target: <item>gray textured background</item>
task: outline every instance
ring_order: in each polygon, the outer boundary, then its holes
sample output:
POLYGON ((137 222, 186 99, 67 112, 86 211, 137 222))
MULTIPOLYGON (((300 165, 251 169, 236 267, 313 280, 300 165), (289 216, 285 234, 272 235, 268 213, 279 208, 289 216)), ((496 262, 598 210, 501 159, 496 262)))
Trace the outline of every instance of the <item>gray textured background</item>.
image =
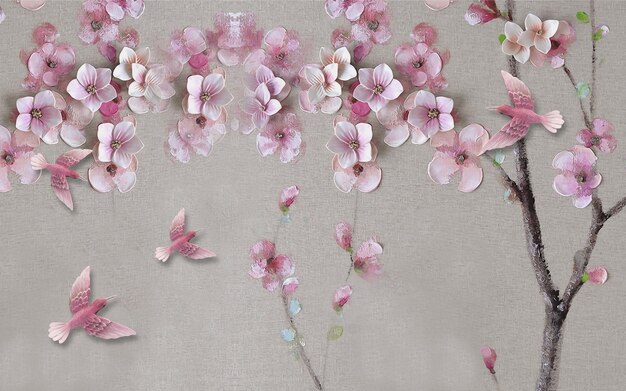
MULTIPOLYGON (((292 183, 301 186, 301 196, 293 210, 293 222, 281 233, 278 248, 294 257, 301 284, 297 294, 304 308, 297 318, 315 369, 321 372, 326 348, 325 334, 334 317, 330 304, 334 289, 342 283, 349 261, 333 241, 334 223, 352 219, 356 194, 343 195, 332 185, 331 155, 324 147, 332 132, 331 116, 302 114, 307 153, 299 163, 284 165, 274 158, 261 158, 256 151, 254 137, 229 133, 208 158, 194 157, 190 165, 171 164, 162 153, 167 123, 172 123, 181 110, 177 104, 167 113, 138 116, 138 133, 146 146, 140 154, 137 186, 130 194, 98 194, 82 182, 71 182, 77 211, 71 213, 53 196, 46 173, 35 186, 16 186, 11 193, 0 195, 0 229, 3 245, 0 267, 0 389, 5 390, 307 390, 313 386, 278 335, 285 323, 280 300, 247 276, 249 246, 257 240, 272 237, 278 215, 276 207, 278 191, 292 183), (71 283, 86 265, 92 265, 93 294, 100 297, 116 294, 122 298, 104 312, 106 316, 135 328, 138 336, 108 343, 76 330, 62 347, 47 338, 48 322, 69 319, 67 300, 71 283), (177 256, 164 265, 152 258, 155 246, 167 244, 169 223, 180 207, 187 207, 189 227, 205 229, 197 241, 219 253, 218 259, 194 263, 177 256)), ((361 240, 375 233, 384 245, 384 277, 374 284, 352 279, 355 294, 345 311, 345 337, 329 346, 324 383, 328 390, 437 390, 473 391, 493 389, 478 352, 483 343, 495 347, 499 356, 497 368, 502 390, 532 390, 537 373, 544 310, 525 249, 519 206, 506 204, 492 167, 487 167, 483 185, 474 194, 460 194, 453 185, 441 187, 431 182, 425 169, 433 154, 429 147, 408 144, 396 150, 383 145, 380 125, 376 131, 384 176, 379 191, 358 197, 357 237, 361 240)), ((607 265, 611 279, 603 287, 585 286, 575 301, 566 326, 560 378, 562 390, 623 390, 625 381, 624 263, 626 215, 611 220, 602 233, 591 263, 607 265)), ((413 25, 426 20, 439 30, 438 47, 451 49, 451 62, 443 69, 451 85, 447 91, 459 112, 459 126, 479 121, 494 132, 505 120, 484 108, 508 100, 499 73, 507 65, 496 40, 502 29, 501 21, 474 28, 462 21, 469 2, 460 0, 443 13, 429 12, 421 1, 390 1, 394 37, 389 45, 376 47, 364 65, 392 62, 395 45, 408 40, 413 25)), ((536 126, 527 137, 531 166, 549 263, 556 283, 563 288, 570 274, 573 252, 584 244, 591 210, 578 210, 552 190, 552 157, 572 145, 583 122, 573 90, 562 71, 525 65, 520 73, 535 95, 539 112, 560 109, 567 124, 555 137, 536 126)), ((147 1, 146 12, 138 21, 126 20, 140 31, 143 45, 154 47, 167 38, 168 31, 190 25, 207 28, 218 11, 255 11, 258 25, 266 30, 279 25, 298 30, 308 49, 307 61, 316 62, 319 45, 328 45, 331 30, 347 21, 331 21, 318 1, 147 1)), ((31 14, 8 0, 1 3, 9 18, 0 26, 0 58, 1 124, 11 128, 10 115, 16 99, 26 94, 19 85, 27 70, 18 60, 18 50, 31 47, 30 32, 39 22, 50 21, 59 27, 61 40, 75 44, 78 64, 108 65, 93 46, 80 45, 77 38, 79 1, 51 1, 40 11, 31 14)), ((598 113, 614 123, 621 144, 612 156, 601 155, 600 168, 604 178, 600 193, 608 206, 624 194, 624 130, 625 1, 597 1, 597 19, 611 27, 610 35, 599 44, 598 113)), ((518 1, 518 23, 529 10, 544 18, 574 20, 575 11, 586 9, 587 2, 565 1, 518 1)), ((590 45, 586 39, 589 26, 576 25, 580 37, 571 50, 568 63, 577 79, 589 79, 590 45)), ((227 86, 240 98, 242 69, 227 68, 227 86)), ((61 145, 41 148, 48 159, 69 148, 61 145)), ((506 168, 512 170, 513 156, 508 151, 506 168)))

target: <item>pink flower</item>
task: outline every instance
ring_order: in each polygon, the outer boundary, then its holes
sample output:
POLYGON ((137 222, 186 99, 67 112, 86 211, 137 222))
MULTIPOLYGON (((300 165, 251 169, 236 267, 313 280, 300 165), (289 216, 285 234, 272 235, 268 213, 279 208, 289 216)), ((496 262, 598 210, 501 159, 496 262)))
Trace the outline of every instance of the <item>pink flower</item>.
POLYGON ((44 139, 47 133, 62 122, 61 112, 55 106, 55 99, 52 92, 46 90, 38 93, 34 97, 25 97, 18 99, 16 103, 19 114, 16 120, 16 129, 23 131, 31 131, 40 138, 44 139))
POLYGON ((114 88, 116 92, 116 97, 112 101, 103 103, 100 108, 99 111, 105 121, 102 122, 113 122, 113 118, 120 117, 120 111, 126 104, 126 102, 121 94, 121 88, 120 84, 112 80, 111 84, 114 88))
POLYGON ((379 276, 382 272, 378 258, 383 252, 382 246, 373 238, 367 240, 360 245, 353 258, 353 266, 355 271, 360 276, 366 280, 371 280, 379 276))
POLYGON ((348 168, 343 168, 339 163, 339 159, 338 155, 335 155, 332 162, 334 173, 334 182, 337 188, 344 193, 349 193, 354 187, 359 191, 366 193, 373 191, 379 186, 382 178, 382 171, 374 161, 363 163, 357 163, 348 168))
POLYGON ((337 312, 341 312, 343 308, 350 298, 352 294, 352 289, 350 285, 346 285, 336 289, 333 299, 333 309, 337 312))
POLYGON ((301 152, 303 148, 303 144, 301 136, 301 124, 294 113, 288 113, 284 115, 278 114, 275 119, 270 122, 261 133, 257 134, 257 149, 263 157, 279 153, 281 162, 286 163, 293 161, 301 152))
POLYGON ((299 285, 299 281, 297 277, 287 277, 282 283, 282 294, 285 296, 289 296, 293 294, 297 289, 299 285))
POLYGON ((407 96, 403 104, 398 100, 394 100, 384 107, 376 114, 377 118, 387 131, 384 141, 387 145, 394 147, 400 147, 411 135, 411 142, 414 144, 424 144, 428 139, 420 129, 412 125, 407 121, 410 111, 416 107, 415 100, 416 91, 407 96))
POLYGON ((260 64, 256 68, 253 73, 255 75, 250 75, 246 80, 246 87, 254 93, 261 84, 265 84, 270 94, 270 97, 274 97, 280 101, 286 98, 291 89, 282 78, 276 77, 271 69, 264 65, 260 64))
POLYGON ((169 99, 176 93, 168 78, 167 69, 162 64, 155 64, 148 67, 138 63, 132 65, 132 81, 128 88, 128 92, 131 97, 129 100, 133 98, 139 98, 143 97, 152 102, 169 99))
POLYGON ((265 289, 271 292, 275 291, 282 282, 288 277, 292 276, 295 271, 295 267, 289 257, 285 255, 275 255, 275 244, 267 240, 263 240, 254 244, 250 249, 249 253, 252 263, 249 274, 253 278, 262 280, 262 284, 265 289))
POLYGON ((335 236, 336 241, 340 248, 348 252, 352 253, 352 226, 348 223, 342 222, 336 225, 335 236))
POLYGON ((358 80, 350 85, 349 89, 349 93, 344 102, 345 107, 351 111, 355 116, 365 120, 371 111, 369 104, 365 102, 361 102, 357 100, 353 97, 353 93, 356 88, 359 84, 358 80))
POLYGON ((540 53, 547 54, 551 47, 550 38, 555 35, 559 26, 559 22, 555 20, 547 20, 543 22, 536 16, 532 14, 528 14, 525 20, 526 31, 522 33, 518 40, 519 44, 526 47, 530 47, 534 46, 540 53))
POLYGON ((404 44, 398 47, 395 53, 395 63, 397 68, 400 73, 410 78, 412 85, 419 87, 424 86, 428 80, 436 77, 440 75, 443 65, 442 59, 439 54, 435 52, 427 45, 423 43, 418 43, 413 46, 404 44))
POLYGON ((94 116, 93 112, 80 102, 68 97, 67 99, 62 97, 60 95, 56 97, 56 107, 60 110, 63 121, 60 128, 60 135, 64 142, 70 146, 75 148, 83 145, 86 141, 84 130, 85 127, 90 124, 94 116))
POLYGON ((263 63, 267 66, 277 75, 287 81, 292 83, 296 81, 298 73, 303 63, 303 56, 302 47, 297 32, 293 30, 287 30, 282 27, 277 27, 267 32, 263 40, 265 44, 265 49, 266 53, 263 57, 263 63))
POLYGON ((496 351, 492 348, 487 346, 480 348, 480 352, 483 358, 484 363, 486 367, 490 372, 491 374, 495 374, 495 368, 494 370, 496 360, 497 358, 496 351))
POLYGON ((500 13, 499 9, 497 7, 495 0, 480 0, 480 4, 475 2, 471 3, 464 17, 467 22, 472 26, 487 23, 499 17, 500 13))
POLYGON ((58 30, 55 26, 48 22, 44 22, 35 28, 32 35, 33 40, 38 46, 42 46, 47 43, 54 43, 59 36, 58 30))
POLYGON ((260 83, 255 91, 254 96, 245 98, 241 109, 247 114, 251 116, 254 126, 259 129, 263 129, 268 123, 271 117, 280 111, 282 107, 280 103, 277 99, 272 99, 270 91, 265 83, 260 83))
POLYGON ((225 134, 226 130, 225 126, 226 118, 224 113, 217 121, 210 121, 202 115, 196 116, 188 116, 178 121, 176 128, 170 130, 166 147, 169 151, 170 155, 178 161, 182 163, 189 163, 191 156, 191 152, 204 156, 208 156, 211 152, 215 143, 225 134))
POLYGON ((572 196, 574 205, 578 208, 584 208, 591 203, 593 189, 599 186, 602 179, 601 175, 596 172, 595 165, 597 158, 593 151, 589 148, 577 145, 567 151, 563 151, 557 154, 553 161, 553 167, 562 171, 554 178, 553 187, 556 192, 563 196, 572 196))
POLYGON ((413 40, 417 43, 423 43, 430 46, 435 42, 437 38, 437 34, 435 29, 430 25, 423 22, 416 25, 413 29, 410 35, 413 40))
POLYGON ((371 125, 364 123, 359 123, 355 125, 346 121, 340 121, 335 126, 335 134, 327 144, 327 148, 338 156, 339 162, 344 169, 352 166, 358 162, 368 162, 372 160, 372 149, 371 142, 373 134, 371 125))
POLYGON ((188 63, 191 57, 204 51, 207 47, 206 39, 201 30, 193 27, 188 27, 183 30, 177 30, 172 33, 168 50, 180 64, 184 64, 188 63))
POLYGON ((586 273, 588 280, 592 283, 596 285, 603 285, 607 280, 608 276, 608 272, 604 267, 600 266, 596 266, 594 267, 588 268, 586 273))
POLYGON ((117 39, 119 31, 118 26, 118 22, 111 18, 106 9, 106 4, 101 0, 85 0, 80 15, 80 21, 81 27, 79 33, 79 38, 84 42, 90 44, 94 44, 100 41, 111 42, 117 39))
POLYGON ((279 199, 279 208, 284 214, 288 213, 291 206, 296 200, 299 194, 299 187, 294 185, 284 189, 281 191, 279 199))
POLYGON ((147 47, 136 52, 132 49, 124 46, 119 55, 119 65, 117 65, 113 72, 113 76, 120 80, 125 81, 131 80, 133 78, 132 73, 133 64, 139 64, 146 67, 150 58, 150 49, 147 47))
POLYGON ((502 52, 508 55, 512 55, 518 62, 522 63, 526 63, 530 56, 530 48, 522 45, 518 42, 523 32, 520 26, 515 23, 507 21, 505 24, 505 35, 506 39, 502 43, 502 52))
POLYGON ((93 164, 88 171, 88 178, 91 185, 96 191, 104 193, 109 192, 116 188, 122 193, 126 193, 132 189, 136 182, 136 172, 138 163, 136 157, 132 155, 130 164, 126 169, 111 162, 101 162, 95 159, 93 164))
POLYGON ((426 137, 430 138, 436 133, 440 131, 448 131, 454 129, 454 120, 451 114, 454 103, 452 99, 445 97, 436 97, 430 92, 422 90, 417 92, 414 99, 415 107, 410 111, 407 119, 408 123, 420 129, 426 137))
POLYGON ((19 177, 21 184, 31 184, 37 181, 41 173, 39 170, 33 170, 30 161, 34 150, 33 145, 29 144, 27 139, 22 140, 18 133, 11 133, 4 127, 0 125, 0 192, 9 192, 12 188, 9 178, 10 171, 19 177))
POLYGON ((305 81, 311 86, 307 90, 308 99, 313 104, 318 104, 327 97, 338 97, 342 94, 341 85, 337 82, 338 70, 338 64, 333 63, 323 67, 316 65, 307 65, 303 68, 305 81))
POLYGON ((79 69, 77 73, 77 78, 70 81, 67 87, 67 92, 75 99, 83 102, 92 112, 96 112, 103 103, 111 101, 117 96, 116 92, 114 88, 111 84, 111 70, 106 68, 95 68, 89 64, 83 64, 79 69))
POLYGON ((401 83, 397 80, 393 78, 393 73, 390 67, 386 64, 379 64, 375 69, 367 68, 361 68, 359 71, 359 84, 356 88, 353 95, 359 101, 368 103, 373 112, 377 112, 389 102, 399 97, 403 90, 401 83))
POLYGON ((577 136, 577 141, 582 145, 588 148, 596 147, 599 150, 605 153, 611 153, 617 147, 617 141, 611 132, 615 129, 611 123, 604 119, 596 118, 593 122, 593 129, 584 129, 579 132, 577 136))
POLYGON ((352 37, 358 42, 365 42, 369 41, 376 44, 384 44, 391 38, 390 25, 390 17, 384 0, 366 0, 364 9, 358 20, 352 24, 352 37))
POLYGON ((243 61, 248 54, 255 49, 260 48, 262 37, 262 30, 256 30, 256 24, 254 18, 254 14, 250 12, 238 13, 218 13, 215 17, 215 31, 211 31, 207 32, 208 42, 215 44, 218 48, 217 56, 221 63, 227 66, 233 66, 238 64, 243 61))
POLYGON ((145 7, 144 0, 108 0, 106 5, 106 9, 108 13, 114 20, 119 21, 123 19, 125 14, 130 16, 135 19, 139 18, 143 14, 145 7))
POLYGON ((344 14, 347 20, 351 21, 357 21, 363 12, 365 7, 364 4, 364 0, 326 0, 325 5, 325 9, 327 13, 330 17, 334 19, 344 14))
POLYGON ((435 183, 442 184, 448 184, 452 176, 458 172, 461 176, 461 180, 459 184, 458 189, 463 192, 472 192, 479 186, 483 178, 483 171, 478 157, 484 153, 484 147, 489 139, 489 135, 485 128, 477 124, 471 124, 461 130, 458 134, 455 132, 439 133, 435 134, 431 140, 431 144, 437 151, 434 156, 428 167, 428 173, 430 177, 435 183))
POLYGON ((357 72, 353 65, 351 65, 351 57, 349 52, 346 47, 340 47, 334 51, 321 47, 320 50, 320 59, 323 67, 324 67, 330 64, 338 64, 337 73, 337 79, 343 81, 347 81, 357 76, 357 72))
POLYGON ((127 121, 123 121, 115 125, 108 123, 99 124, 97 134, 99 143, 97 157, 98 160, 104 163, 111 162, 123 168, 128 168, 131 163, 133 155, 137 153, 143 148, 143 144, 135 134, 135 125, 131 122, 127 121))
POLYGON ((552 68, 558 68, 563 66, 565 62, 564 58, 566 55, 570 45, 576 40, 576 34, 574 28, 566 21, 559 21, 557 32, 550 39, 551 46, 550 51, 546 54, 542 53, 534 47, 530 47, 530 60, 533 65, 540 68, 545 62, 549 58, 552 68))
POLYGON ((188 95, 183 102, 183 107, 189 114, 202 114, 209 119, 214 121, 220 116, 224 106, 231 102, 233 97, 225 87, 225 81, 224 76, 218 73, 212 73, 207 76, 195 75, 190 76, 187 81, 187 87, 188 95))
POLYGON ((60 77, 69 73, 73 68, 75 64, 75 56, 73 48, 66 44, 61 44, 45 43, 29 57, 28 64, 28 71, 36 78, 41 79, 46 86, 57 86, 60 77))

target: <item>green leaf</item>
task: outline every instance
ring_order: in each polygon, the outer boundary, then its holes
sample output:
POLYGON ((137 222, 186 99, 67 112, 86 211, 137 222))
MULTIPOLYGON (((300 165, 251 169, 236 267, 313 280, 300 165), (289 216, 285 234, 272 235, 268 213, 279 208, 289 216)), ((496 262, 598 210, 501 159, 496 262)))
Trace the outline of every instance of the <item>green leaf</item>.
POLYGON ((577 20, 581 22, 582 23, 589 23, 590 21, 589 15, 586 12, 582 11, 578 11, 576 15, 577 20))
POLYGON ((582 275, 581 280, 584 283, 588 281, 589 280, 589 276, 587 272, 586 272, 582 275))
POLYGON ((499 41, 501 45, 506 39, 506 35, 502 34, 499 35, 499 41))
POLYGON ((499 166, 503 164, 505 160, 505 154, 499 149, 495 151, 494 160, 494 165, 496 164, 499 166))
POLYGON ((588 83, 586 82, 580 82, 576 84, 576 89, 578 97, 581 99, 587 98, 590 94, 591 93, 591 89, 588 83))
POLYGON ((334 326, 330 328, 328 332, 327 337, 329 341, 334 341, 340 339, 343 334, 344 330, 342 326, 334 326))
POLYGON ((599 41, 603 38, 603 34, 601 30, 596 30, 592 35, 593 42, 594 41, 599 41))

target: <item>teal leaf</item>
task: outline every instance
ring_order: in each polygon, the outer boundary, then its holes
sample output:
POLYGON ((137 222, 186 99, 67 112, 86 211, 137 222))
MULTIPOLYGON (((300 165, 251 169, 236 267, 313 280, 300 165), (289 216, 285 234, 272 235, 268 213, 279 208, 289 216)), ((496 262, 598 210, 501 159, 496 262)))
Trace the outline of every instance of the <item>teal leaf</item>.
POLYGON ((589 15, 585 12, 584 11, 580 11, 576 13, 576 19, 582 23, 589 23, 590 21, 589 15))
POLYGON ((499 41, 501 45, 506 39, 506 35, 502 34, 499 35, 499 41))
POLYGON ((590 95, 591 89, 588 83, 586 82, 580 82, 576 84, 576 89, 578 97, 581 99, 587 98, 590 95))
POLYGON ((344 330, 342 326, 334 326, 330 328, 328 332, 327 337, 329 341, 334 341, 340 339, 343 334, 344 330))
POLYGON ((506 157, 502 150, 496 150, 493 158, 493 162, 494 166, 499 167, 504 163, 506 157))
POLYGON ((289 312, 291 316, 297 315, 301 310, 301 306, 298 300, 294 298, 290 300, 289 305, 289 312))
POLYGON ((284 329, 281 331, 281 335, 282 339, 286 342, 292 342, 295 340, 296 334, 295 330, 292 328, 286 328, 288 329, 284 329))

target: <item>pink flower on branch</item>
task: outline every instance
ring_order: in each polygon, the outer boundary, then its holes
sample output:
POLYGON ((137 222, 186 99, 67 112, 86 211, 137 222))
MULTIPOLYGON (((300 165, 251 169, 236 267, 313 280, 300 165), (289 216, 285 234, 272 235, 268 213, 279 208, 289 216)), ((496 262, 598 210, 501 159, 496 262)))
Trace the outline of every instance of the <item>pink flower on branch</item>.
POLYGON ((584 129, 579 132, 577 136, 577 141, 582 145, 588 148, 596 148, 602 152, 607 153, 613 152, 617 145, 617 141, 612 133, 614 129, 613 125, 605 119, 598 118, 593 120, 592 129, 584 129))
POLYGON ((342 222, 336 225, 335 234, 335 238, 337 243, 339 247, 348 252, 352 253, 352 226, 348 223, 342 222))
POLYGON ((499 17, 501 13, 497 7, 495 0, 480 0, 480 3, 475 2, 471 3, 464 17, 468 24, 473 26, 487 23, 499 17))
POLYGON ((383 247, 372 237, 361 244, 353 257, 353 266, 356 273, 367 281, 372 280, 378 277, 382 272, 382 267, 377 257, 383 253, 383 247))
POLYGON ((555 35, 559 26, 559 22, 555 20, 547 20, 543 22, 536 16, 532 14, 528 14, 525 20, 526 31, 521 34, 518 41, 520 45, 530 48, 534 46, 538 51, 544 54, 548 53, 551 47, 550 38, 555 35))
POLYGON ((283 214, 287 214, 291 206, 296 200, 299 194, 299 187, 294 185, 289 187, 282 190, 279 197, 279 208, 283 214))
POLYGON ((350 299, 352 294, 352 289, 350 285, 346 285, 336 289, 333 299, 333 309, 337 312, 341 312, 350 299))
POLYGON ((491 374, 495 374, 495 364, 497 357, 496 351, 492 348, 487 346, 480 348, 480 352, 483 359, 484 364, 491 374))
POLYGON ((260 279, 264 288, 271 292, 275 291, 287 278, 292 276, 295 271, 295 267, 289 257, 281 254, 275 255, 275 244, 267 240, 263 240, 254 244, 250 249, 249 253, 252 263, 249 274, 253 278, 260 279))
POLYGON ((561 171, 555 178, 553 183, 553 187, 556 192, 563 196, 573 197, 573 203, 578 208, 584 208, 591 203, 593 189, 597 188, 600 184, 602 179, 601 175, 596 172, 595 165, 597 158, 593 151, 586 147, 577 145, 567 151, 563 151, 557 154, 553 161, 553 167, 561 171))

